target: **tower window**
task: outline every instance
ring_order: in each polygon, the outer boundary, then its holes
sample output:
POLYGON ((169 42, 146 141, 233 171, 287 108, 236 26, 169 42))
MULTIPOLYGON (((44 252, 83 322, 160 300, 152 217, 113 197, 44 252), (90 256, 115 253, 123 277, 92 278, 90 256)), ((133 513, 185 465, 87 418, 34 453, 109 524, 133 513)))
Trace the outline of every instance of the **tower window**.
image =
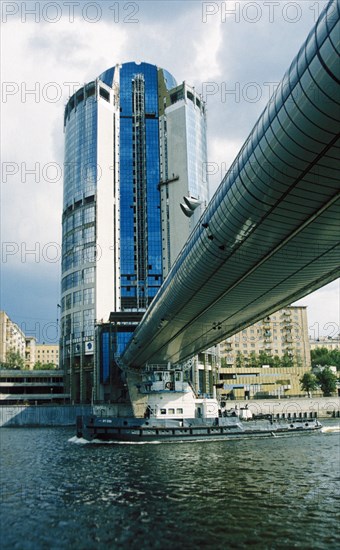
POLYGON ((99 93, 100 91, 100 96, 104 98, 105 100, 109 102, 110 100, 110 96, 108 91, 101 87, 100 86, 99 93))
POLYGON ((191 100, 193 103, 194 101, 194 97, 192 93, 188 91, 187 92, 187 98, 191 100))

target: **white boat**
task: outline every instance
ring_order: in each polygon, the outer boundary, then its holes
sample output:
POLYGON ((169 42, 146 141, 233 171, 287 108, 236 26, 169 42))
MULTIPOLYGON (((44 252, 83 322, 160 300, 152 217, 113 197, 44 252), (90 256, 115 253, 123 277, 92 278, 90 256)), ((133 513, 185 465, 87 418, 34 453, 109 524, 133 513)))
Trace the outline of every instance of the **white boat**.
POLYGON ((153 365, 146 368, 141 377, 141 382, 138 386, 138 393, 144 405, 144 414, 140 417, 117 417, 106 415, 102 407, 93 406, 93 414, 77 417, 77 437, 88 440, 111 441, 158 441, 218 439, 234 439, 248 437, 272 437, 279 434, 298 434, 312 432, 319 430, 323 427, 316 419, 310 420, 274 420, 269 414, 262 418, 253 419, 253 415, 248 407, 228 410, 221 408, 216 397, 200 396, 196 394, 190 381, 184 380, 184 370, 173 368, 169 365, 153 365))

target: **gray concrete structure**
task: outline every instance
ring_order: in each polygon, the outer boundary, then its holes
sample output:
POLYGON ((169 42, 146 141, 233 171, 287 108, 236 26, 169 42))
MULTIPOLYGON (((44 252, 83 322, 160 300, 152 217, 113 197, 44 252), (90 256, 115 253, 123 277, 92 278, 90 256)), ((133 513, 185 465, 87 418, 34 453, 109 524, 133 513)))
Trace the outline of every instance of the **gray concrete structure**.
POLYGON ((0 406, 0 427, 10 427, 15 426, 19 427, 28 426, 74 426, 78 415, 85 415, 90 413, 91 405, 82 405, 36 406, 26 406, 21 405, 17 406, 0 406))
POLYGON ((16 370, 2 369, 0 372, 0 405, 10 405, 21 404, 26 405, 31 404, 54 404, 69 403, 70 395, 64 392, 63 371, 51 369, 49 370, 16 370))

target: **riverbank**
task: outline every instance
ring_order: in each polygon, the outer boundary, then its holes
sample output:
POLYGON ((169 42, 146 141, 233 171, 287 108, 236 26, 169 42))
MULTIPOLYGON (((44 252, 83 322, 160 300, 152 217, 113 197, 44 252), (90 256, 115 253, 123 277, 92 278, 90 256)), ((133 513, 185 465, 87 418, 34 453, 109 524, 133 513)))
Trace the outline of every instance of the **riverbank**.
MULTIPOLYGON (((340 398, 336 397, 332 398, 309 398, 274 400, 238 400, 227 402, 227 409, 248 407, 254 415, 262 414, 271 414, 276 418, 328 418, 340 416, 340 398)), ((91 405, 63 405, 41 406, 5 405, 0 407, 0 427, 26 427, 43 426, 74 426, 76 421, 76 417, 80 415, 88 415, 91 411, 91 405)), ((100 405, 100 411, 103 416, 122 416, 129 414, 123 410, 118 411, 118 405, 100 405)))

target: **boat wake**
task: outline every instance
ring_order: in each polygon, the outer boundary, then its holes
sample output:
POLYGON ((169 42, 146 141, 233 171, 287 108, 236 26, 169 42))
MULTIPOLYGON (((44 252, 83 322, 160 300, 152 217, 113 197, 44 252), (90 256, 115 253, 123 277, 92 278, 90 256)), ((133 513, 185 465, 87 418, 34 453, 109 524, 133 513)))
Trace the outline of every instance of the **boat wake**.
MULTIPOLYGON (((91 440, 87 440, 84 438, 74 436, 68 439, 68 442, 77 445, 140 445, 179 444, 199 444, 212 442, 231 441, 249 440, 254 438, 253 436, 244 434, 239 434, 236 436, 231 436, 227 435, 216 438, 212 437, 204 439, 184 439, 164 440, 130 441, 108 440, 95 439, 91 440)), ((280 438, 292 436, 292 433, 283 434, 276 434, 272 432, 267 434, 267 438, 269 437, 280 438)))
POLYGON ((321 428, 321 432, 324 433, 336 433, 340 432, 340 425, 336 425, 338 426, 324 426, 321 428))
POLYGON ((137 442, 123 441, 111 440, 105 441, 98 439, 94 439, 90 441, 80 437, 74 436, 69 438, 67 442, 78 445, 87 445, 91 444, 100 445, 133 445, 160 444, 164 441, 143 441, 137 442))
POLYGON ((78 436, 74 436, 70 438, 69 437, 68 442, 71 443, 79 445, 84 445, 90 443, 90 441, 86 440, 87 439, 76 437, 78 436))

